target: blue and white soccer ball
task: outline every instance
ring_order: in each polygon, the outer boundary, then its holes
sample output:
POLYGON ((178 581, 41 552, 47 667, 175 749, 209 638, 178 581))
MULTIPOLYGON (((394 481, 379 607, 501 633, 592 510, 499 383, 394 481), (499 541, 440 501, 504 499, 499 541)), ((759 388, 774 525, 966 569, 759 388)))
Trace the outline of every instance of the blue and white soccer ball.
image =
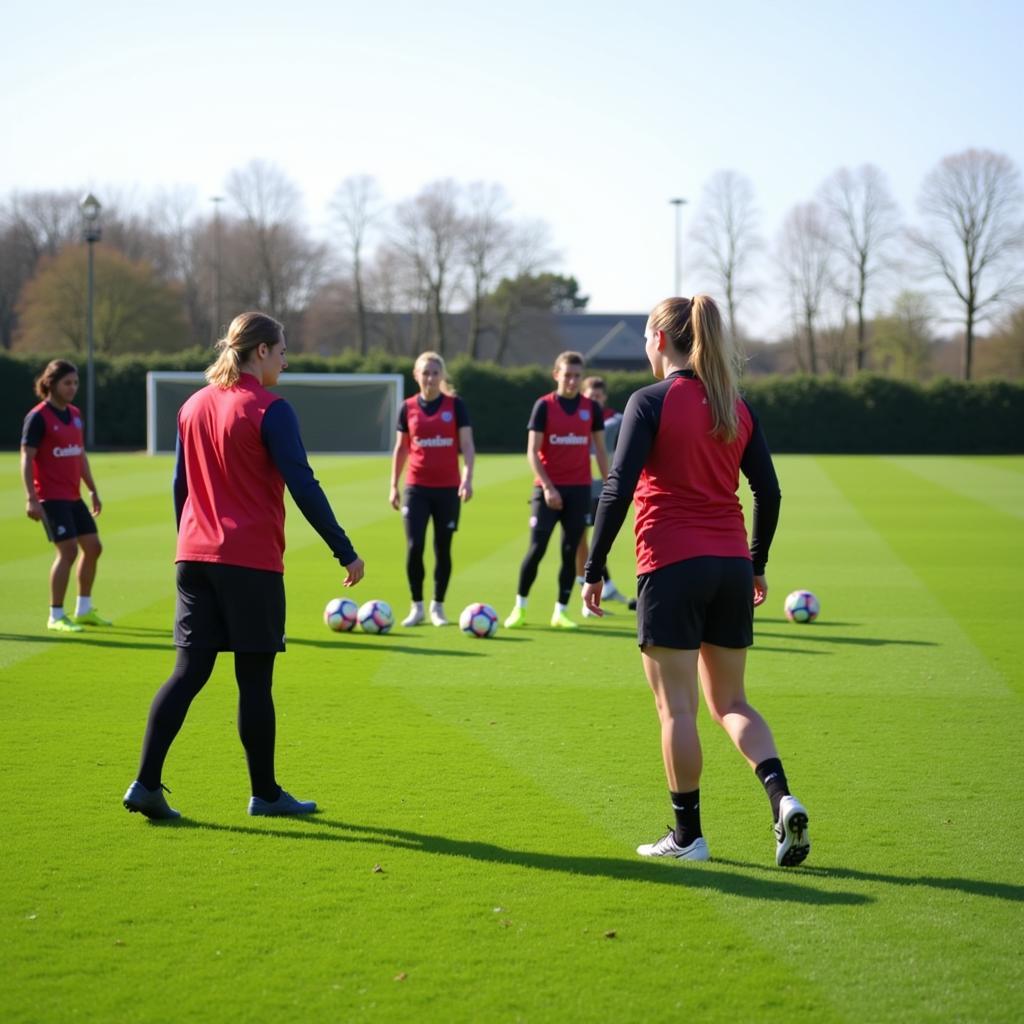
POLYGON ((392 610, 389 604, 382 600, 374 599, 366 602, 358 608, 358 623, 364 631, 373 634, 384 634, 390 631, 394 623, 394 618, 392 610))
POLYGON ((324 610, 324 622, 332 630, 338 632, 347 632, 352 630, 356 625, 358 614, 358 606, 353 600, 346 598, 335 598, 328 602, 324 610))
POLYGON ((805 590, 798 590, 790 593, 786 598, 784 606, 785 616, 791 621, 798 623, 811 623, 818 617, 820 610, 820 603, 818 599, 812 592, 805 590))
POLYGON ((476 638, 487 638, 493 636, 498 628, 498 617, 496 611, 490 606, 484 603, 472 603, 463 610, 460 616, 459 625, 463 633, 476 638))

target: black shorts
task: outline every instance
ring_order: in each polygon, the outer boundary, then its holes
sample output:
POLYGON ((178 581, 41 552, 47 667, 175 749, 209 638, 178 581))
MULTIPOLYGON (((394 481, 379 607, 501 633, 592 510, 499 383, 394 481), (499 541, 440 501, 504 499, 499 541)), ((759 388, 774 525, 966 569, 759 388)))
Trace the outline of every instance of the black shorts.
POLYGON ((174 630, 174 646, 209 650, 258 653, 283 651, 285 647, 285 593, 282 573, 215 563, 183 561, 176 565, 177 599, 174 630))
POLYGON ((751 560, 744 558, 707 556, 689 559, 668 565, 638 577, 637 616, 638 644, 642 647, 649 645, 688 650, 698 649, 704 642, 728 648, 746 648, 753 644, 753 576, 751 560))
POLYGON ((566 534, 582 536, 583 531, 593 523, 590 507, 591 485, 583 485, 554 485, 562 499, 563 505, 562 509, 552 509, 545 503, 542 486, 536 485, 530 499, 531 511, 530 529, 549 535, 560 521, 566 534))
POLYGON ((407 485, 403 492, 402 515, 407 530, 411 536, 423 536, 428 523, 432 517, 435 531, 446 530, 453 532, 457 531, 461 506, 457 487, 428 487, 417 485, 407 485))
POLYGON ((48 539, 54 543, 72 540, 79 536, 98 533, 94 519, 84 501, 78 500, 48 500, 40 502, 43 512, 43 525, 48 539))

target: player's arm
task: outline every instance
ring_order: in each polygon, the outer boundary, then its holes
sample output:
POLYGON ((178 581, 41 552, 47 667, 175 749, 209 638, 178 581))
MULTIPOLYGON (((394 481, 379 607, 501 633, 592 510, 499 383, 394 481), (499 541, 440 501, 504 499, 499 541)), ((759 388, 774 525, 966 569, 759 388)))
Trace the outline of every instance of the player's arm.
POLYGON ((396 433, 396 440, 392 455, 389 495, 389 501, 392 507, 397 510, 400 506, 400 499, 399 490, 401 475, 408 457, 410 444, 408 433, 399 429, 396 433))
POLYGON ((552 509, 562 509, 562 499, 560 493, 550 479, 540 458, 540 450, 544 436, 544 432, 530 429, 528 433, 527 455, 529 463, 542 487, 545 503, 552 509))
POLYGON ((85 483, 90 495, 91 509, 93 516, 98 516, 102 510, 102 506, 92 473, 87 453, 83 451, 82 456, 82 478, 85 483))
POLYGON ((458 428, 459 445, 463 461, 463 468, 459 490, 459 497, 464 501, 469 501, 473 493, 472 484, 475 460, 475 447, 473 437, 472 426, 465 425, 458 428))
POLYGON ((290 404, 284 400, 278 400, 267 409, 262 422, 262 438, 276 467, 281 474, 289 491, 303 515, 329 546, 335 556, 348 573, 343 585, 352 586, 359 582, 364 573, 364 567, 345 532, 338 523, 329 502, 311 468, 302 442, 297 418, 290 404))
POLYGON ((176 439, 176 456, 175 467, 172 482, 172 488, 175 512, 176 528, 179 528, 185 502, 188 496, 188 488, 184 450, 181 437, 179 433, 176 439))
POLYGON ((750 486, 753 500, 752 517, 752 532, 750 546, 754 577, 754 606, 762 604, 767 596, 767 585, 765 573, 769 550, 777 527, 781 501, 781 493, 777 476, 765 436, 755 415, 748 404, 747 408, 753 420, 753 431, 742 456, 740 467, 750 486))
POLYGON ((607 480, 609 472, 608 454, 605 443, 605 439, 603 430, 598 430, 593 435, 594 453, 602 480, 607 480))
POLYGON ((42 507, 35 490, 32 467, 38 448, 24 443, 21 447, 21 473, 26 495, 26 513, 29 518, 38 521, 42 519, 42 507))

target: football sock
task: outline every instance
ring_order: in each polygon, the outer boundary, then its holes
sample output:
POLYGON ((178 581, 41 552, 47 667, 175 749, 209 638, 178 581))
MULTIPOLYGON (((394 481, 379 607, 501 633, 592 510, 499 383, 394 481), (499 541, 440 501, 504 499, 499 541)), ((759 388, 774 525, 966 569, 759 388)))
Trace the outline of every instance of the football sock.
POLYGON ((516 595, 516 607, 524 609, 527 607, 527 597, 520 595, 516 595))
POLYGON ((603 596, 610 598, 615 596, 618 592, 617 588, 611 579, 607 579, 604 584, 603 591, 603 596))
POLYGON ((78 596, 76 604, 76 616, 86 614, 92 610, 91 596, 78 596))
POLYGON ((770 801, 774 821, 778 821, 779 807, 782 797, 790 794, 785 773, 780 758, 767 758, 755 767, 755 773, 764 787, 770 801))
POLYGON ((702 835, 699 807, 699 788, 693 791, 684 793, 670 792, 670 796, 676 822, 674 837, 677 844, 682 847, 687 846, 702 835))
POLYGON ((581 587, 585 584, 585 577, 577 575, 576 578, 576 584, 581 587))
POLYGON ((64 609, 62 605, 60 606, 50 606, 50 621, 57 621, 65 616, 64 609))

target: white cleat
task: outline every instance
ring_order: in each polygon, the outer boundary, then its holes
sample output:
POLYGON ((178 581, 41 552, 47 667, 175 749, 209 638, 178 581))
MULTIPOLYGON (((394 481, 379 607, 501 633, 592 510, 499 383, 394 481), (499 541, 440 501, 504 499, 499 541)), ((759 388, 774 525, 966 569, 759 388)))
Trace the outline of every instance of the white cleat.
POLYGON ((636 852, 643 857, 670 857, 676 859, 698 861, 710 861, 710 854, 706 841, 703 836, 698 837, 685 847, 680 847, 675 840, 673 830, 669 829, 668 833, 662 839, 650 844, 643 844, 637 847, 636 852))
POLYGON ((442 603, 436 601, 431 603, 430 610, 430 619, 432 624, 436 627, 442 627, 450 624, 445 615, 442 603))
POLYGON ((810 843, 808 831, 808 813, 802 804, 790 794, 782 797, 779 809, 779 818, 774 827, 777 842, 776 859, 777 865, 789 867, 797 866, 805 860, 810 850, 810 843))
POLYGON ((411 627, 421 624, 425 619, 422 603, 416 603, 414 602, 407 617, 403 619, 401 625, 404 627, 411 627))

